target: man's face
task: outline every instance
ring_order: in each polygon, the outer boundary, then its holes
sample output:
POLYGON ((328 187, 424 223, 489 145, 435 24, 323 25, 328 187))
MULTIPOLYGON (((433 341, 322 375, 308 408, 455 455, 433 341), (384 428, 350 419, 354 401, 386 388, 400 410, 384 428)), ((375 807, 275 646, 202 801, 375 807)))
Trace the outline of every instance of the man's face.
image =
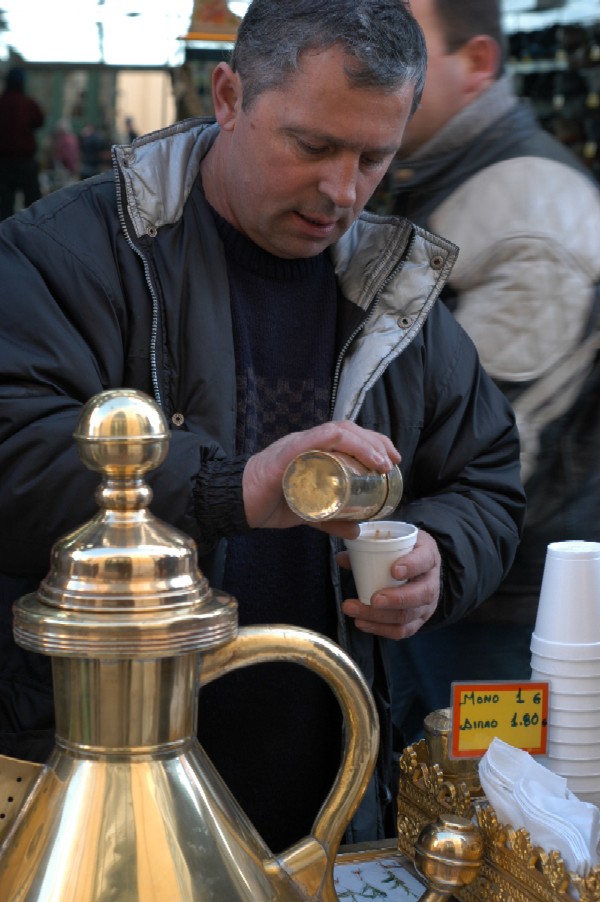
POLYGON ((379 89, 350 87, 343 69, 344 53, 339 47, 305 55, 298 72, 282 87, 261 93, 247 111, 241 108, 241 82, 226 66, 217 76, 226 80, 230 102, 217 107, 217 117, 222 129, 214 149, 218 153, 213 187, 217 193, 209 197, 221 214, 262 248, 282 258, 297 258, 315 256, 341 237, 363 209, 399 147, 412 104, 413 86, 391 92, 379 89))
POLYGON ((468 59, 460 50, 452 54, 447 52, 445 39, 435 12, 435 0, 411 0, 410 7, 424 34, 428 53, 428 63, 425 87, 419 107, 407 126, 399 156, 404 157, 414 152, 428 140, 469 102, 470 96, 466 94, 466 78, 468 74, 468 59))

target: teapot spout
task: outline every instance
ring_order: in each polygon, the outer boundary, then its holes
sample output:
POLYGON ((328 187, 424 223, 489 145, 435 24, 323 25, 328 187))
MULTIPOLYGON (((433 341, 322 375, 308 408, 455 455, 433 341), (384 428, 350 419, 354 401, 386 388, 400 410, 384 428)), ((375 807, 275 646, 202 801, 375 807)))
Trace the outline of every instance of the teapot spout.
POLYGON ((44 765, 0 755, 0 848, 3 843, 38 778, 42 775, 45 769, 44 765))

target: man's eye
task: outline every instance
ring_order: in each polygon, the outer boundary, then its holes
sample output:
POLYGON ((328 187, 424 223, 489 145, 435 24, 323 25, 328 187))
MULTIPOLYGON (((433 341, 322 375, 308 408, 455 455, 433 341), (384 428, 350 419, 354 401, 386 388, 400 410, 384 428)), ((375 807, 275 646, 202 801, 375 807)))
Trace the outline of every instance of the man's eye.
POLYGON ((361 164, 362 168, 370 170, 375 170, 382 167, 386 164, 386 160, 378 157, 361 157, 361 164))
POLYGON ((327 147, 322 145, 313 145, 299 139, 298 140, 298 144, 301 150, 308 155, 313 155, 315 156, 324 153, 327 149, 327 147))

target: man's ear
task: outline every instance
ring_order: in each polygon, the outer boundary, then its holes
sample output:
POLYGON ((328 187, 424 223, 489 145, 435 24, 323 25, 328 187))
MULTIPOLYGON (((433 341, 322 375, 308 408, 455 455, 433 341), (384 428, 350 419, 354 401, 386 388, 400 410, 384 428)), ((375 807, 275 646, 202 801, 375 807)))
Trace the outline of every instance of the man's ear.
POLYGON ((240 78, 227 63, 221 62, 215 67, 212 78, 212 96, 216 119, 223 130, 231 130, 234 126, 237 115, 241 108, 242 98, 242 86, 240 78))
POLYGON ((483 90, 487 89, 496 78, 500 69, 501 55, 501 50, 497 42, 492 38, 486 35, 479 35, 470 39, 461 49, 461 53, 466 58, 467 72, 467 90, 474 97, 478 96, 483 90))

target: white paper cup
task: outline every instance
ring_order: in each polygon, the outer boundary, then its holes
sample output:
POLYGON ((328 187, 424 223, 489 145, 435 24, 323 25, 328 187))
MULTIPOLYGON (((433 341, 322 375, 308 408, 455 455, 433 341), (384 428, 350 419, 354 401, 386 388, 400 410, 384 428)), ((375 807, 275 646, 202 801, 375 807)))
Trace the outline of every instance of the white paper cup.
POLYGON ((600 792, 600 777, 594 777, 591 775, 571 775, 567 777, 568 787, 577 795, 581 792, 588 794, 593 793, 600 792))
POLYGON ((550 683, 550 691, 551 707, 554 711, 557 708, 574 713, 578 711, 596 711, 600 706, 600 693, 596 692, 574 692, 566 691, 564 685, 558 684, 555 677, 549 679, 540 673, 534 673, 532 670, 531 677, 533 683, 550 683))
POLYGON ((359 524, 361 534, 354 540, 345 540, 359 600, 368 606, 374 593, 383 588, 404 584, 405 580, 394 579, 391 574, 391 567, 397 559, 411 551, 417 540, 418 528, 414 525, 398 521, 368 521, 359 524))
POLYGON ((547 549, 534 633, 543 641, 562 643, 588 644, 600 642, 600 543, 581 541, 550 542, 547 549))
POLYGON ((570 742, 560 741, 555 741, 548 739, 546 752, 549 757, 561 759, 572 759, 593 757, 594 754, 600 754, 600 741, 574 741, 570 742))
POLYGON ((550 704, 558 707, 557 695, 563 698, 563 704, 572 704, 580 709, 600 711, 600 676, 563 676, 550 674, 532 667, 531 674, 531 680, 535 682, 548 682, 550 686, 550 704))
MULTIPOLYGON (((591 775, 581 774, 564 774, 554 770, 557 775, 565 778, 568 789, 572 792, 582 801, 589 801, 598 806, 598 797, 600 797, 600 777, 591 775)), ((547 769, 552 770, 552 768, 547 769)))
POLYGON ((557 708, 550 706, 548 711, 547 722, 547 734, 548 744, 565 743, 572 745, 596 745, 600 751, 600 715, 598 711, 575 710, 571 708, 557 708))
POLYGON ((548 657, 532 652, 531 657, 531 667, 533 671, 540 675, 540 679, 544 680, 547 676, 560 677, 566 679, 595 678, 600 690, 600 657, 596 660, 574 660, 548 657))
POLYGON ((551 698, 548 711, 548 722, 551 727, 558 725, 564 726, 581 727, 600 729, 600 710, 582 700, 579 707, 576 706, 577 703, 570 697, 561 696, 555 700, 552 696, 551 698))
POLYGON ((554 660, 575 661, 588 661, 592 662, 596 661, 600 661, 600 642, 592 643, 573 643, 561 641, 548 641, 541 638, 534 632, 532 635, 530 648, 532 653, 544 658, 550 658, 554 660))
MULTIPOLYGON (((548 711, 548 739, 560 742, 589 742, 593 737, 600 745, 600 724, 593 714, 589 714, 588 719, 581 721, 575 716, 566 716, 564 712, 558 711, 548 711)), ((587 712, 580 712, 580 717, 586 716, 587 712)))
POLYGON ((545 757, 546 766, 555 773, 565 777, 590 777, 600 780, 600 758, 585 759, 581 758, 559 758, 547 755, 545 757))

